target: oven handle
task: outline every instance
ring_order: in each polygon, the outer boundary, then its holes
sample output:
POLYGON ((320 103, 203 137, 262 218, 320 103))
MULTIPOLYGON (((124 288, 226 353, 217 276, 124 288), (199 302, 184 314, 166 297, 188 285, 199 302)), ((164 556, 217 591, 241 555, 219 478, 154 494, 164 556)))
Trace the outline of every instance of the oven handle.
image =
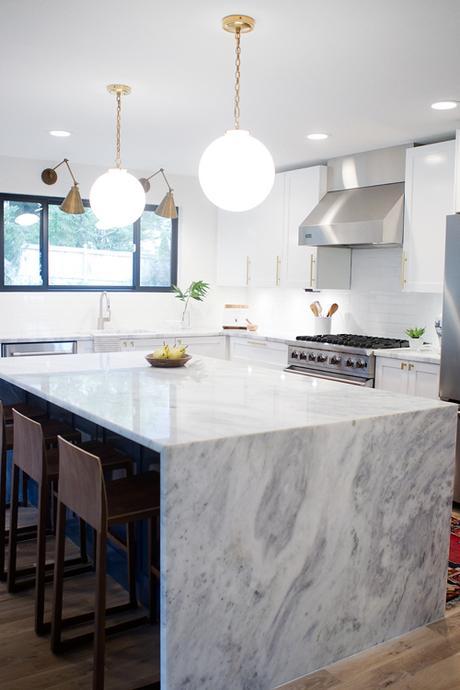
POLYGON ((372 379, 353 377, 342 377, 335 375, 329 375, 321 374, 311 370, 298 369, 294 367, 288 367, 283 370, 286 372, 313 378, 317 378, 334 382, 344 383, 364 387, 372 387, 372 379))

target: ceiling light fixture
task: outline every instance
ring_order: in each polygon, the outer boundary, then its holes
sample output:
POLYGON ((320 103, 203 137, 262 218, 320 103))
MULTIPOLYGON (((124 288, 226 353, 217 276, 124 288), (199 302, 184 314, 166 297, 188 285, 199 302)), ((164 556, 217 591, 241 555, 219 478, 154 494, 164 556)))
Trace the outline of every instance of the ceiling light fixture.
POLYGON ((98 220, 102 221, 101 226, 113 228, 124 227, 133 223, 142 215, 145 205, 145 194, 141 183, 121 165, 121 96, 130 94, 131 90, 129 86, 121 84, 113 84, 106 86, 109 93, 115 95, 117 104, 116 119, 116 149, 115 166, 96 179, 90 190, 90 205, 98 220))
POLYGON ((236 43, 234 114, 234 128, 227 131, 225 135, 215 140, 204 150, 199 165, 199 178, 202 189, 209 200, 219 208, 230 211, 246 211, 259 205, 268 195, 272 189, 275 177, 275 169, 272 156, 263 143, 251 136, 247 130, 240 129, 240 96, 241 34, 250 32, 254 29, 255 21, 251 16, 229 15, 222 20, 223 30, 234 34, 236 43))
POLYGON ((326 133, 313 133, 306 135, 309 140, 317 141, 324 140, 329 138, 329 135, 326 133))
POLYGON ((73 180, 73 184, 69 192, 59 208, 64 212, 70 214, 83 214, 85 211, 82 201, 77 182, 66 157, 60 163, 53 168, 47 168, 42 171, 41 176, 42 181, 47 185, 51 185, 55 184, 58 178, 56 171, 61 165, 65 164, 73 180))
POLYGON ((170 185, 166 176, 163 168, 161 168, 147 178, 140 178, 139 180, 145 192, 148 193, 151 187, 150 182, 151 179, 161 173, 162 176, 168 188, 168 192, 157 207, 155 211, 156 215, 166 218, 174 219, 177 218, 177 210, 174 199, 173 190, 170 185))
POLYGON ((49 133, 51 136, 58 137, 67 137, 71 136, 71 133, 69 131, 63 130, 50 130, 49 133))
POLYGON ((447 100, 443 101, 435 102, 431 104, 431 108, 435 110, 449 110, 454 109, 458 107, 458 102, 456 101, 450 100, 447 100))

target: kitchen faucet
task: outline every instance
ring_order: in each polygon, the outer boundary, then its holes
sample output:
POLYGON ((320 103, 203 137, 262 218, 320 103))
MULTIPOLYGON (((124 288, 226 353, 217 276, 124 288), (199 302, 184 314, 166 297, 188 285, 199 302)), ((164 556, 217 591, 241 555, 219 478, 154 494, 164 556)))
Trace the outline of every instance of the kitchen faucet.
POLYGON ((109 296, 107 292, 103 291, 100 296, 99 305, 98 330, 103 330, 106 322, 107 323, 111 321, 111 308, 109 296), (104 306, 104 301, 105 303, 105 309, 104 306))

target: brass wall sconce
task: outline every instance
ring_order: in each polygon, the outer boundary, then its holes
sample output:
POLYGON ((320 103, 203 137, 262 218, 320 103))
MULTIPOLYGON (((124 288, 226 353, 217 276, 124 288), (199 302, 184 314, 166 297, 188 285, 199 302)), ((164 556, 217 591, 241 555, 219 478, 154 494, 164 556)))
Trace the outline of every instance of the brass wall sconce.
POLYGON ((41 176, 42 181, 47 185, 51 185, 55 184, 58 178, 56 171, 61 165, 65 164, 73 180, 73 184, 69 192, 59 208, 64 212, 70 214, 83 214, 85 210, 78 187, 78 183, 75 178, 69 164, 68 159, 65 158, 57 165, 53 168, 47 168, 42 171, 41 176))
POLYGON ((177 209, 175 203, 172 189, 168 181, 163 168, 161 168, 147 178, 140 178, 139 181, 147 194, 151 186, 149 181, 157 175, 161 173, 168 188, 168 192, 162 200, 155 211, 156 215, 166 218, 175 219, 177 218, 177 209))

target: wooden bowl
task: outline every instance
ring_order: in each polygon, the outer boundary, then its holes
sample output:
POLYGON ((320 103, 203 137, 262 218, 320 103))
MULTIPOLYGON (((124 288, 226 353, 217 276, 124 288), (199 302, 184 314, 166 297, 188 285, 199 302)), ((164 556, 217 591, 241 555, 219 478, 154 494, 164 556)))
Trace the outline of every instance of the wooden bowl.
POLYGON ((145 356, 145 358, 149 363, 152 367, 169 368, 175 368, 184 366, 191 358, 190 354, 178 359, 155 358, 149 355, 145 356))

